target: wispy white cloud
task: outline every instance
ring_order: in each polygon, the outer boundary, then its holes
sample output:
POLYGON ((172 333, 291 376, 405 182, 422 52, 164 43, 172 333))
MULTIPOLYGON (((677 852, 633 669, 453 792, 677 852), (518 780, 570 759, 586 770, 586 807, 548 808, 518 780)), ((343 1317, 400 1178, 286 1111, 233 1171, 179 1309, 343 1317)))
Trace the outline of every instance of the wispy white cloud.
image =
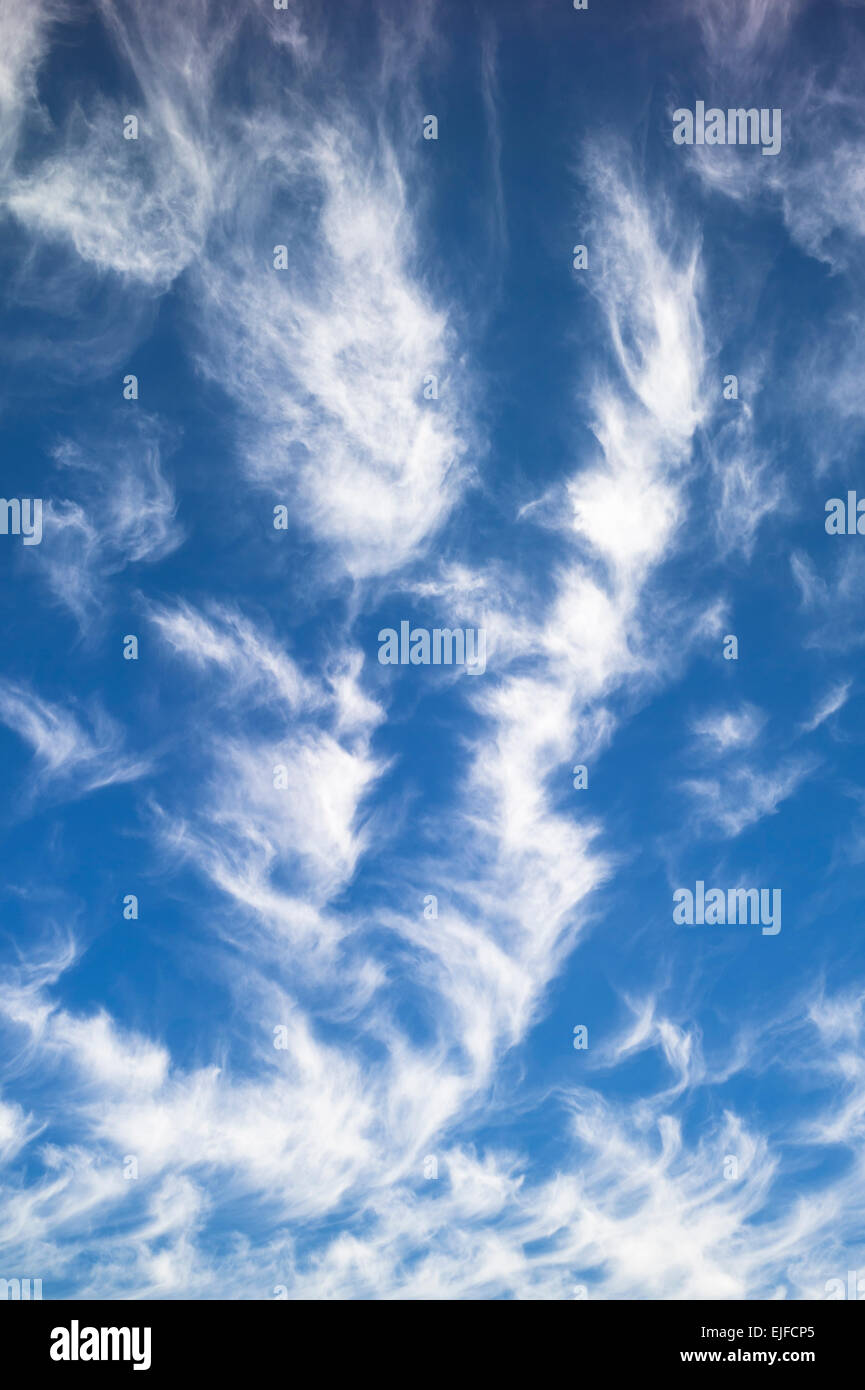
MULTIPOLYGON (((124 1210, 127 1235, 90 1237, 84 1248, 101 1254, 98 1290, 120 1296, 209 1295, 217 1286, 241 1297, 272 1297, 281 1286, 291 1298, 554 1298, 821 1297, 844 1252, 836 1233, 863 1209, 856 1172, 823 1183, 819 1198, 784 1206, 780 1219, 767 1213, 784 1151, 729 1109, 691 1141, 674 1107, 706 1085, 705 1068, 691 1064, 693 1039, 651 1005, 649 1028, 622 1040, 619 1055, 647 1045, 658 1049, 677 1082, 632 1104, 580 1086, 563 1095, 569 1143, 555 1174, 531 1181, 519 1153, 436 1144, 437 1174, 424 1177, 420 1153, 400 1182, 394 1180, 394 1149, 404 1145, 404 1130, 379 1127, 381 1098, 344 1050, 324 1046, 289 1014, 287 1050, 275 1052, 260 1079, 233 1078, 214 1067, 187 1074, 168 1070, 164 1051, 117 1029, 103 1016, 77 1019, 57 1011, 41 1023, 43 1046, 64 1079, 64 1110, 73 1107, 89 1150, 43 1149, 45 1177, 27 1192, 4 1192, 4 1249, 64 1261, 52 1233, 62 1228, 85 1239, 95 1211, 124 1210), (215 1196, 243 1190, 257 1191, 270 1209, 308 1219, 337 1208, 369 1167, 383 1164, 381 1183, 364 1186, 364 1218, 307 1253, 263 1232, 242 1242, 230 1267, 206 1257, 200 1235, 215 1196), (139 1182, 123 1183, 119 1156, 132 1153, 139 1158, 139 1182), (120 1260, 133 1231, 132 1259, 120 1260)), ((828 1079, 810 1137, 798 1136, 799 1151, 841 1143, 853 1148, 861 1134, 862 1095, 845 1059, 861 1038, 861 1001, 818 995, 811 1001, 807 1061, 828 1079)))
MULTIPOLYGON (((467 361, 452 307, 433 287, 416 224, 417 179, 409 188, 404 136, 398 146, 378 117, 351 110, 331 81, 332 116, 311 114, 303 82, 323 77, 297 16, 264 16, 274 42, 293 53, 298 92, 286 102, 276 61, 258 73, 269 116, 225 114, 220 97, 224 63, 243 22, 262 23, 254 5, 227 8, 199 0, 181 11, 162 0, 148 6, 104 1, 99 8, 129 75, 131 95, 125 102, 103 98, 73 111, 56 151, 11 180, 6 205, 31 233, 72 246, 85 267, 161 292, 188 268, 200 313, 200 363, 242 406, 237 443, 251 478, 332 550, 334 560, 357 576, 400 568, 437 533, 470 479, 468 452, 476 443, 466 409, 467 361), (123 115, 139 116, 139 139, 123 139, 123 115), (274 270, 274 245, 288 247, 288 268, 274 270), (425 380, 437 377, 438 399, 424 398, 425 380)), ((417 60, 427 28, 420 10, 402 26, 380 19, 391 50, 401 34, 417 60)), ((388 66, 375 79, 384 92, 400 80, 388 66)))
POLYGON ((97 272, 110 272, 162 290, 203 250, 209 221, 219 207, 226 174, 209 115, 220 61, 241 17, 242 10, 230 12, 199 0, 181 12, 160 0, 147 8, 121 1, 98 0, 102 16, 134 79, 126 104, 100 96, 72 109, 60 147, 11 181, 6 193, 7 208, 33 233, 67 243, 97 272), (135 114, 140 122, 138 141, 124 139, 123 118, 135 114))
POLYGON ((286 141, 293 152, 290 168, 274 149, 270 157, 275 188, 298 198, 306 185, 315 189, 314 216, 301 228, 268 205, 246 207, 256 226, 255 237, 232 241, 200 280, 205 340, 201 363, 240 402, 244 415, 240 445, 251 477, 277 502, 291 503, 291 515, 332 548, 336 563, 358 577, 397 570, 425 547, 454 506, 468 480, 468 419, 460 412, 466 389, 466 366, 453 321, 425 284, 417 265, 419 249, 407 188, 394 149, 345 116, 339 128, 321 124, 286 128, 286 141), (274 270, 271 250, 276 243, 288 246, 288 269, 274 270), (436 378, 438 399, 424 399, 425 380, 436 378))
POLYGON ((781 513, 790 510, 790 503, 786 497, 783 482, 778 476, 767 453, 756 448, 753 441, 753 414, 744 402, 715 436, 711 445, 712 466, 720 485, 715 508, 715 528, 719 551, 723 557, 738 550, 751 559, 761 526, 767 518, 774 518, 776 524, 781 513))
POLYGON ((106 581, 132 564, 158 562, 179 547, 185 534, 176 517, 177 507, 173 486, 164 474, 162 456, 166 439, 155 418, 140 412, 131 427, 124 423, 113 442, 94 445, 67 439, 54 449, 60 488, 73 481, 75 496, 49 498, 45 504, 43 540, 35 560, 57 602, 69 608, 82 626, 91 624, 107 605, 106 581))
POLYGON ((370 742, 385 713, 362 688, 360 654, 349 645, 329 653, 325 673, 306 674, 276 640, 234 609, 213 603, 206 615, 183 602, 175 607, 151 606, 148 616, 174 657, 203 675, 196 692, 196 739, 192 754, 202 758, 207 771, 178 807, 159 807, 154 826, 165 849, 195 864, 223 894, 256 920, 264 940, 283 949, 287 941, 320 961, 332 952, 348 928, 326 911, 327 902, 350 880, 371 835, 362 806, 386 770, 387 762, 373 753, 370 742), (248 724, 256 711, 268 712, 273 722, 271 737, 251 735, 248 724))
POLYGON ((14 0, 0 0, 0 174, 6 183, 16 153, 25 117, 29 114, 40 115, 36 86, 36 73, 49 45, 49 34, 52 21, 69 14, 68 7, 60 0, 35 0, 26 6, 17 5, 14 0))
POLYGON ((735 837, 764 817, 776 813, 781 803, 796 793, 801 784, 814 770, 816 764, 806 759, 789 760, 772 771, 759 771, 746 766, 734 767, 718 776, 686 779, 681 782, 682 790, 691 797, 700 823, 716 830, 726 837, 735 837))
POLYGON ((116 783, 135 780, 149 771, 149 760, 134 758, 125 751, 122 730, 97 706, 80 714, 41 698, 25 686, 5 680, 0 683, 0 720, 32 747, 34 758, 32 793, 60 791, 65 795, 80 795, 116 783))
POLYGON ((832 651, 847 651, 860 645, 863 639, 858 612, 858 598, 865 575, 865 560, 856 547, 837 552, 819 571, 813 559, 803 551, 794 551, 790 560, 793 577, 799 589, 801 608, 810 621, 804 640, 807 646, 832 651))
POLYGON ((699 0, 687 0, 681 8, 697 20, 708 61, 714 66, 741 76, 751 76, 764 69, 783 46, 798 15, 807 7, 809 0, 734 0, 722 9, 708 5, 699 0))
POLYGON ((811 718, 802 725, 805 732, 812 732, 839 710, 846 704, 852 684, 851 680, 847 680, 834 685, 819 702, 811 718))
POLYGON ((258 689, 285 705, 289 711, 318 703, 322 697, 311 682, 306 680, 291 657, 266 640, 248 619, 235 610, 217 605, 210 619, 187 603, 182 602, 173 608, 153 606, 148 615, 164 640, 176 653, 202 670, 214 667, 226 674, 232 698, 242 694, 248 696, 258 689))

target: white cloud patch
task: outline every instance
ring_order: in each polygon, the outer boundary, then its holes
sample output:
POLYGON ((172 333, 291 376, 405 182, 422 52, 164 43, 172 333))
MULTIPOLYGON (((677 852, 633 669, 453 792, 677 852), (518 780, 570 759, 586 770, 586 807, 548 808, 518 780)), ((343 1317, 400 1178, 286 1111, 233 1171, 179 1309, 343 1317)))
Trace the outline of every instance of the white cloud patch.
POLYGON ((754 706, 746 703, 737 710, 717 711, 695 719, 692 725, 693 731, 700 739, 705 739, 715 752, 724 753, 731 749, 751 746, 758 738, 765 723, 765 715, 754 706))

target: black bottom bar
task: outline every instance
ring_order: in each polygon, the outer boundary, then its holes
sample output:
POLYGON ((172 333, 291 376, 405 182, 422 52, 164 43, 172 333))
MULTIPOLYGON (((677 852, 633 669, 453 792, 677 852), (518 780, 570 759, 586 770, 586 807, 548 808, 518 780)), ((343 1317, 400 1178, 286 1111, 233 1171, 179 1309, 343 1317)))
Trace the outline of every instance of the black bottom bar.
POLYGON ((570 1302, 566 1304, 463 1303, 451 1308, 441 1303, 157 1302, 22 1302, 7 1302, 0 1311, 5 1367, 47 1373, 52 1380, 109 1373, 161 1379, 165 1375, 208 1372, 224 1379, 239 1372, 281 1370, 287 1378, 314 1375, 341 1369, 411 1378, 418 1370, 427 1379, 440 1357, 441 1374, 496 1367, 502 1354, 534 1364, 537 1376, 553 1370, 550 1354, 579 1370, 649 1374, 699 1374, 707 1367, 734 1372, 752 1367, 771 1372, 797 1367, 825 1377, 855 1364, 863 1332, 863 1315, 845 1302, 570 1302))

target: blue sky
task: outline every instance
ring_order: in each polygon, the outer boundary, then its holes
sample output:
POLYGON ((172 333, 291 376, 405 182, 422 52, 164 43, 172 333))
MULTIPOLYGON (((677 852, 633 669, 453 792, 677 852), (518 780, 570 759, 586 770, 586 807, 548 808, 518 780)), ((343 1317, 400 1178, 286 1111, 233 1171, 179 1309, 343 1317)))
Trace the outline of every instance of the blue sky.
POLYGON ((0 1027, 0 1276, 42 1278, 45 1298, 823 1299, 865 1265, 865 962, 861 934, 865 832, 860 619, 865 538, 826 534, 826 501, 861 487, 865 366, 862 185, 864 16, 861 5, 749 0, 723 5, 334 3, 192 0, 0 0, 0 100, 3 495, 43 499, 42 541, 0 534, 0 747, 4 769, 0 1027), (782 148, 674 143, 674 112, 697 105, 781 111, 782 148), (381 664, 378 634, 401 624, 484 632, 486 667, 381 664), (779 890, 782 923, 675 924, 673 893, 696 886, 779 890))

